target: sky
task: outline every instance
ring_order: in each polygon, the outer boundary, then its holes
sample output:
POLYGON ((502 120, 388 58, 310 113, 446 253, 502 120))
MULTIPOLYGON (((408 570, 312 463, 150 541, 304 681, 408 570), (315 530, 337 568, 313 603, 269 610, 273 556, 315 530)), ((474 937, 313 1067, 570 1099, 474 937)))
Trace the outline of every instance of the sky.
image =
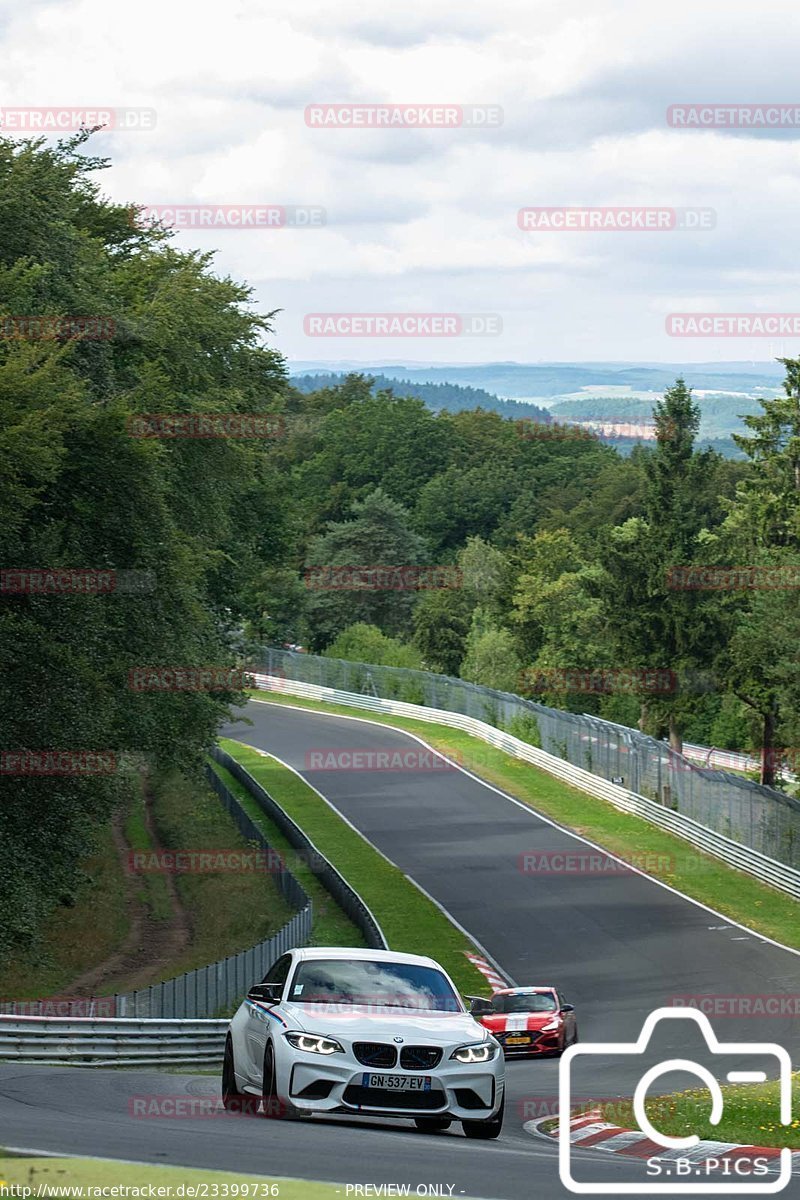
POLYGON ((272 210, 309 224, 178 230, 177 244, 217 250, 215 269, 250 284, 258 311, 276 311, 272 343, 291 360, 454 362, 630 360, 675 361, 764 360, 800 354, 800 316, 763 337, 749 336, 751 314, 799 314, 800 184, 800 7, 795 0, 673 0, 667 5, 589 0, 497 0, 485 5, 428 0, 423 4, 237 0, 227 3, 79 0, 21 5, 0 0, 0 108, 115 108, 155 110, 152 128, 103 132, 92 139, 92 152, 113 158, 102 187, 116 201, 225 214, 272 210), (796 124, 768 129, 677 127, 668 120, 670 105, 797 105, 796 124), (701 228, 543 229, 538 212, 520 229, 519 210, 567 207, 600 210, 603 221, 624 222, 607 208, 637 209, 635 220, 702 221, 701 228), (453 111, 441 127, 349 127, 308 124, 331 105, 425 106, 423 121, 453 111), (745 336, 669 336, 666 322, 675 314, 745 314, 745 336), (405 314, 400 336, 390 336, 348 315, 405 314), (672 214, 645 218, 645 208, 672 214))

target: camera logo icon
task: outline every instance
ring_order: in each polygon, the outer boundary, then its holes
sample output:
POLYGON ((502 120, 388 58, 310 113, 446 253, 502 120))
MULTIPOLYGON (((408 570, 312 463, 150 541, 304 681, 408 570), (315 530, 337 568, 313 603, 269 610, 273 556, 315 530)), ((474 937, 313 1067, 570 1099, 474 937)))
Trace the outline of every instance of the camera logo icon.
MULTIPOLYGON (((699 1136, 674 1137, 663 1134, 656 1129, 644 1110, 648 1091, 659 1078, 673 1071, 687 1072, 699 1077, 711 1095, 710 1123, 717 1126, 723 1117, 724 1099, 719 1083, 709 1069, 698 1063, 678 1058, 666 1060, 647 1070, 637 1084, 633 1098, 633 1109, 638 1126, 649 1139, 664 1149, 667 1182, 656 1182, 649 1178, 641 1182, 585 1182, 574 1179, 569 1117, 572 1101, 573 1065, 576 1059, 597 1056, 620 1058, 644 1055, 657 1025, 661 1022, 680 1020, 694 1022, 699 1028, 712 1055, 755 1056, 762 1062, 765 1057, 776 1060, 779 1068, 779 1113, 781 1125, 791 1124, 791 1059, 784 1047, 773 1043, 720 1043, 706 1015, 694 1009, 660 1008, 648 1016, 636 1043, 581 1043, 569 1047, 561 1058, 559 1068, 559 1174, 563 1186, 573 1194, 584 1195, 716 1194, 725 1195, 777 1193, 786 1187, 792 1176, 792 1155, 788 1147, 781 1150, 778 1177, 755 1170, 752 1177, 761 1177, 764 1182, 740 1182, 729 1177, 719 1181, 704 1182, 706 1172, 699 1169, 696 1158, 692 1168, 676 1169, 681 1159, 680 1152, 689 1151, 700 1142, 699 1136)), ((726 1074, 727 1082, 739 1084, 766 1082, 767 1074, 762 1070, 733 1070, 726 1074)), ((654 1151, 651 1162, 662 1161, 654 1151)))

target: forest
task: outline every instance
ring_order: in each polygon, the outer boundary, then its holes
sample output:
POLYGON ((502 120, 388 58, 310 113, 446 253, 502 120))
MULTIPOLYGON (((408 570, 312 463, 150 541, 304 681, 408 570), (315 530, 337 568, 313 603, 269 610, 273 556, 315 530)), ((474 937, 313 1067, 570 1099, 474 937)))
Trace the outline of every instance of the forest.
MULTIPOLYGON (((256 314, 247 286, 216 274, 211 256, 177 249, 166 230, 136 227, 133 208, 105 200, 95 179, 105 163, 87 155, 84 134, 54 147, 0 139, 0 301, 6 334, 0 341, 0 568, 2 787, 0 842, 16 869, 5 874, 0 919, 0 953, 29 944, 49 912, 76 892, 93 827, 107 820, 139 761, 196 772, 238 690, 132 690, 130 673, 144 668, 223 669, 242 663, 242 644, 299 644, 318 654, 424 668, 532 696, 557 707, 599 714, 661 736, 753 751, 798 745, 800 605, 793 569, 800 549, 800 360, 783 359, 784 395, 762 401, 735 439, 745 457, 734 462, 698 444, 700 412, 683 380, 675 380, 652 410, 658 439, 623 456, 599 439, 541 435, 549 426, 477 407, 454 411, 446 391, 436 412, 418 395, 383 389, 358 372, 307 391, 294 384, 271 336, 272 313, 256 314), (148 581, 143 587, 79 593, 19 592, 7 583, 16 573, 80 570, 148 581), (21 751, 113 753, 118 769, 59 777, 11 770, 21 751), (413 567, 408 587, 314 587, 321 568, 413 567), (668 673, 675 687, 569 691, 580 673, 668 673), (151 414, 218 419, 219 436, 174 436, 175 422, 152 423, 151 414), (19 316, 103 318, 94 324, 18 322, 19 316)), ((763 779, 774 779, 775 755, 767 754, 763 779)))

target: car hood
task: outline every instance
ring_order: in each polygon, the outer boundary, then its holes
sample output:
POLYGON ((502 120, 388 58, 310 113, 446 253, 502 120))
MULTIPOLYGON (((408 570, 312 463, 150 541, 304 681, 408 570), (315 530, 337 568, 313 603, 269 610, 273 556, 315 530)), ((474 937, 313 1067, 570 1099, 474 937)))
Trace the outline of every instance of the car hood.
POLYGON ((340 1013, 335 1012, 330 1005, 301 1005, 289 1004, 283 1006, 283 1016, 289 1025, 302 1031, 356 1040, 392 1041, 394 1037, 402 1037, 407 1041, 413 1038, 416 1042, 437 1044, 482 1041, 487 1037, 487 1031, 469 1013, 441 1013, 379 1012, 350 1008, 340 1013))

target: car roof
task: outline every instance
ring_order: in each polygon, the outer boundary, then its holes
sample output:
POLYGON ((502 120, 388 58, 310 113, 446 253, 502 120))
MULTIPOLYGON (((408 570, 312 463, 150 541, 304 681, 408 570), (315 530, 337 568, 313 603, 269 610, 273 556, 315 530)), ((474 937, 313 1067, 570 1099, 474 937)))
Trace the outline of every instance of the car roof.
POLYGON ((319 960, 363 961, 392 962, 413 965, 423 965, 443 970, 439 963, 430 957, 387 950, 382 950, 359 947, 305 947, 295 948, 292 953, 296 960, 308 961, 319 960))

